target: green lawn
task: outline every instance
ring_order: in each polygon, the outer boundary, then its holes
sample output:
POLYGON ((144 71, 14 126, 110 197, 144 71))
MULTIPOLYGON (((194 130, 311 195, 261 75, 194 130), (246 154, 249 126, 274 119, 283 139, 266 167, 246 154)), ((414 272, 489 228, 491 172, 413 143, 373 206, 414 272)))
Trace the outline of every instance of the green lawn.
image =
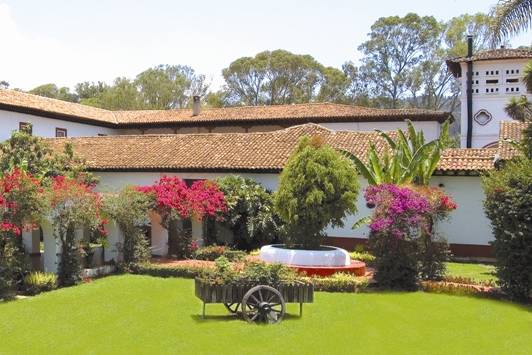
MULTIPOLYGON (((0 354, 38 353, 43 354, 139 354, 158 354, 162 353, 185 354, 283 354, 386 353, 425 354, 429 353, 506 354, 530 353, 532 349, 532 309, 500 301, 425 293, 383 293, 349 294, 317 293, 315 303, 304 308, 304 318, 290 317, 278 325, 251 325, 227 315, 222 305, 207 305, 208 319, 202 320, 199 316, 202 304, 193 295, 193 280, 169 279, 125 275, 105 278, 92 283, 47 293, 33 298, 0 304, 0 354)), ((297 306, 291 304, 288 311, 296 314, 297 306)))
POLYGON ((464 277, 472 279, 478 281, 491 281, 495 282, 497 278, 495 274, 495 266, 487 264, 464 263, 450 262, 446 263, 447 267, 447 275, 455 277, 464 277))

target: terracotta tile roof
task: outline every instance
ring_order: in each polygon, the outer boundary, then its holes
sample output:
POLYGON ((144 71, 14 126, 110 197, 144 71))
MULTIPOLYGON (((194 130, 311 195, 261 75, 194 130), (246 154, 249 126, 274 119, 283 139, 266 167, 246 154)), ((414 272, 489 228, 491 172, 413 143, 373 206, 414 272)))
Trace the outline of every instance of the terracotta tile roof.
POLYGON ((112 125, 116 125, 116 119, 111 111, 101 109, 90 106, 83 105, 55 99, 48 98, 12 90, 8 90, 0 89, 0 109, 12 109, 23 112, 46 116, 50 114, 57 118, 79 120, 99 124, 112 125))
MULTIPOLYGON (((387 143, 375 132, 332 131, 315 124, 306 124, 277 131, 254 133, 156 135, 89 137, 47 139, 55 149, 60 149, 67 141, 73 143, 76 153, 85 159, 90 170, 111 171, 115 170, 141 171, 280 171, 297 144, 300 137, 307 135, 318 135, 328 144, 335 148, 349 151, 364 160, 372 141, 380 152, 387 148, 387 143)), ((458 170, 465 171, 474 171, 490 169, 495 151, 488 149, 453 149, 445 152, 439 167, 442 172, 458 170)))
POLYGON ((497 152, 497 148, 474 148, 470 149, 462 148, 455 148, 451 149, 446 149, 443 153, 440 159, 437 170, 440 172, 453 171, 484 171, 493 169, 494 165, 494 160, 497 152))
POLYGON ((518 150, 512 142, 519 142, 522 138, 523 130, 529 125, 526 123, 515 121, 501 121, 500 124, 499 139, 498 154, 499 158, 503 160, 507 160, 512 158, 519 154, 518 150))
POLYGON ((274 123, 290 122, 295 123, 353 121, 396 121, 404 119, 438 121, 442 122, 450 117, 450 113, 419 109, 379 109, 350 105, 327 103, 309 103, 307 104, 275 105, 265 106, 250 106, 204 109, 196 116, 192 116, 192 110, 188 109, 157 111, 124 111, 114 112, 118 123, 123 126, 153 124, 179 124, 218 123, 222 122, 233 123, 253 122, 274 123))
POLYGON ((494 60, 507 59, 532 58, 532 50, 522 49, 500 48, 497 49, 482 51, 475 53, 471 58, 466 56, 451 58, 446 61, 449 68, 453 73, 456 77, 460 72, 460 62, 466 62, 470 60, 475 61, 494 60))
POLYGON ((4 109, 63 119, 73 120, 116 127, 183 126, 193 126, 211 124, 259 123, 263 124, 278 123, 293 123, 298 124, 311 122, 372 121, 402 121, 406 119, 422 121, 442 121, 453 117, 447 112, 418 109, 379 109, 348 105, 325 103, 316 103, 287 105, 253 106, 203 109, 198 116, 193 116, 191 109, 169 110, 110 111, 79 104, 33 95, 17 91, 0 89, 0 109, 4 109))

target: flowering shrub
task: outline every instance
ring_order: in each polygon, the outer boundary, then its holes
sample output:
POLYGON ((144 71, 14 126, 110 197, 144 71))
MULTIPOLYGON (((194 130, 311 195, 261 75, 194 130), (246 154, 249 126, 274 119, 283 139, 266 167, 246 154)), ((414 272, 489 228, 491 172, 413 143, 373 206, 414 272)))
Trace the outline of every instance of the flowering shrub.
POLYGON ((39 221, 45 210, 45 205, 42 195, 43 190, 39 180, 34 178, 32 175, 21 169, 16 168, 11 171, 5 172, 0 178, 0 297, 21 281, 25 269, 24 256, 21 234, 23 228, 32 229, 34 224, 39 221))
POLYGON ((454 201, 439 189, 430 187, 416 187, 398 186, 390 184, 368 186, 365 192, 365 198, 368 204, 376 207, 371 219, 369 245, 376 257, 376 271, 375 278, 381 286, 396 288, 416 288, 418 275, 424 278, 440 278, 445 271, 443 262, 447 254, 447 245, 434 234, 434 223, 447 217, 450 211, 456 208, 454 201))
POLYGON ((138 187, 138 190, 148 194, 152 197, 156 212, 161 216, 162 224, 169 232, 169 255, 174 255, 180 258, 189 257, 193 251, 192 244, 192 237, 190 231, 179 226, 178 221, 189 218, 193 218, 200 220, 207 216, 216 217, 226 211, 227 207, 225 201, 223 192, 221 192, 216 183, 206 180, 194 182, 191 187, 187 187, 183 180, 178 177, 173 177, 163 176, 160 180, 153 185, 149 186, 138 187))
POLYGON ((59 266, 58 281, 60 285, 64 286, 76 284, 81 280, 80 247, 80 241, 75 239, 75 231, 79 229, 85 229, 89 231, 97 231, 101 236, 106 236, 104 226, 107 222, 103 217, 101 212, 102 202, 101 196, 93 191, 93 187, 75 179, 69 178, 62 176, 53 177, 48 193, 48 200, 50 204, 50 215, 54 226, 55 236, 60 240, 62 251, 59 266))

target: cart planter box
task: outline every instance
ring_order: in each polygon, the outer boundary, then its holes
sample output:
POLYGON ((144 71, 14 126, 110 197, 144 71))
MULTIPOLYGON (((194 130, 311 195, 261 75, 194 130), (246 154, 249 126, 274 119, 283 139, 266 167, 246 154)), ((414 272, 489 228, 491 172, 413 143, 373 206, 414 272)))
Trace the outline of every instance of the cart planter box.
POLYGON ((300 282, 293 284, 288 284, 262 285, 255 283, 239 283, 219 285, 213 285, 196 278, 195 281, 195 294, 203 303, 203 318, 205 315, 205 304, 220 303, 224 304, 229 311, 236 314, 241 306, 241 313, 246 320, 253 322, 262 320, 271 323, 276 323, 282 320, 285 313, 285 303, 300 303, 300 316, 302 313, 302 307, 303 303, 313 303, 313 285, 309 283, 300 282))

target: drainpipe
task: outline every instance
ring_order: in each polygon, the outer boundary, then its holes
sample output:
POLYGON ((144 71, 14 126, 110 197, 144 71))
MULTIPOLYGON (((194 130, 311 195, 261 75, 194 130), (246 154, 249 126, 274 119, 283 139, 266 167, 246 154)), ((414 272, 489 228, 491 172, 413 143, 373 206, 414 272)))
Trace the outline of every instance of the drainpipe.
POLYGON ((471 149, 472 145, 473 116, 472 98, 473 90, 472 91, 473 73, 473 63, 472 59, 473 51, 473 39, 472 35, 467 35, 467 46, 468 50, 467 57, 468 55, 467 68, 466 86, 467 108, 467 138, 466 147, 471 149))

